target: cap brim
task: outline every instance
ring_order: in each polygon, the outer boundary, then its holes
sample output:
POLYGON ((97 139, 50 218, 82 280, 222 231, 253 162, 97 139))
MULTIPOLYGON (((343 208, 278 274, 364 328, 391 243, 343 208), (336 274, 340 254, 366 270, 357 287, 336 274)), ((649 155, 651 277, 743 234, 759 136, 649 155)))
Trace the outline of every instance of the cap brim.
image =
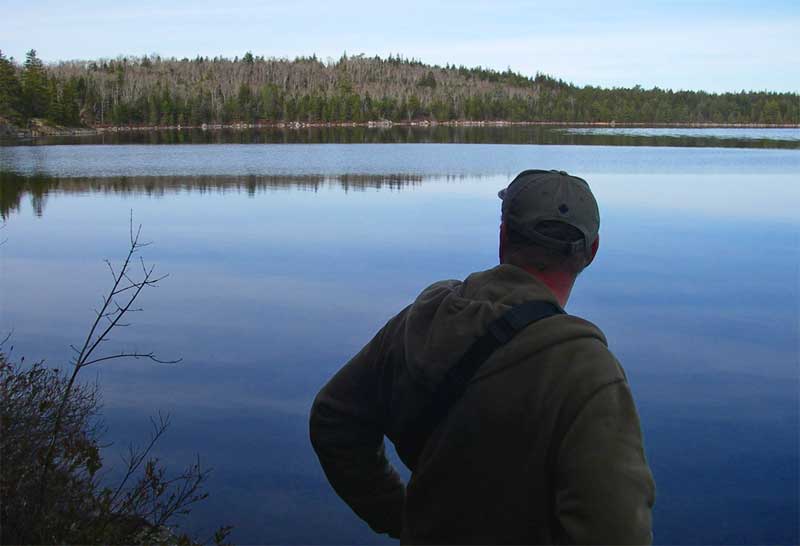
POLYGON ((501 200, 504 199, 505 196, 507 191, 507 188, 500 190, 497 195, 501 200))

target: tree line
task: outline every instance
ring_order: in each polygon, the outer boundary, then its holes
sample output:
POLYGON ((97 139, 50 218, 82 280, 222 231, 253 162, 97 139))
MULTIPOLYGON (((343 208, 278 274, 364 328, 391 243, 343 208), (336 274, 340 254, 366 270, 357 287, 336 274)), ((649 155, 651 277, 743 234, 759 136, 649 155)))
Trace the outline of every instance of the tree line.
POLYGON ((36 117, 67 126, 148 125, 161 126, 244 123, 297 122, 312 123, 386 121, 398 122, 423 121, 607 122, 628 123, 729 123, 800 124, 800 97, 797 93, 758 91, 718 93, 666 89, 581 87, 538 72, 533 78, 515 72, 451 65, 439 66, 391 55, 387 58, 343 55, 340 59, 323 61, 315 56, 290 59, 265 58, 248 52, 240 58, 202 57, 178 59, 149 56, 44 64, 31 49, 21 65, 0 53, 0 116, 23 124, 36 117))

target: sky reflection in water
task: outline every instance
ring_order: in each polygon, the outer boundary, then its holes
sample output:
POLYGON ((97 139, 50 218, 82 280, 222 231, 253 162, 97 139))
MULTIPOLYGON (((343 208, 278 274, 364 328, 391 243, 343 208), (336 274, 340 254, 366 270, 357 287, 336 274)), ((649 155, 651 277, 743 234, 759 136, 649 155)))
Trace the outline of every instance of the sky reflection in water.
POLYGON ((402 146, 386 149, 338 146, 339 150, 279 149, 280 157, 255 158, 256 151, 199 149, 210 153, 199 162, 223 170, 252 170, 251 176, 179 177, 168 174, 196 161, 152 146, 129 152, 148 159, 137 164, 118 147, 123 159, 98 163, 106 149, 91 147, 36 148, 41 155, 15 148, 0 149, 0 164, 19 173, 44 172, 55 178, 24 179, 6 172, 2 178, 4 216, 0 329, 14 329, 15 354, 61 363, 92 317, 91 308, 110 278, 101 261, 124 253, 129 210, 155 243, 144 256, 170 275, 159 289, 145 294, 134 326, 114 336, 114 348, 152 349, 165 358, 184 357, 182 364, 170 367, 131 362, 96 369, 103 387, 112 458, 130 441, 145 438, 148 415, 160 409, 172 412, 174 424, 159 453, 170 463, 181 464, 197 452, 215 469, 208 501, 193 513, 189 525, 204 532, 221 523, 233 523, 238 543, 380 543, 331 493, 307 441, 306 414, 316 390, 389 318, 433 280, 461 277, 496 264, 499 203, 496 193, 520 167, 564 167, 588 178, 602 206, 601 253, 577 284, 569 310, 599 324, 626 369, 641 412, 647 451, 658 483, 655 535, 658 543, 761 543, 798 541, 798 217, 797 151, 598 148, 576 149, 481 146, 454 149, 434 165, 435 149, 402 146), (128 179, 97 177, 128 170, 128 179))

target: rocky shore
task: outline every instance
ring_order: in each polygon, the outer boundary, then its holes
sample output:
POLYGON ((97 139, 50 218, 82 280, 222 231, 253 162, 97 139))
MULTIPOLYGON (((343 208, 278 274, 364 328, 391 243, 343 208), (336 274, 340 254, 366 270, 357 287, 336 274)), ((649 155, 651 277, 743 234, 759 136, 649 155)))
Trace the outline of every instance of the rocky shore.
POLYGON ((51 124, 39 118, 35 118, 30 121, 27 127, 20 127, 3 118, 0 118, 0 138, 7 139, 27 139, 50 136, 81 136, 98 134, 97 128, 83 127, 67 127, 51 124))

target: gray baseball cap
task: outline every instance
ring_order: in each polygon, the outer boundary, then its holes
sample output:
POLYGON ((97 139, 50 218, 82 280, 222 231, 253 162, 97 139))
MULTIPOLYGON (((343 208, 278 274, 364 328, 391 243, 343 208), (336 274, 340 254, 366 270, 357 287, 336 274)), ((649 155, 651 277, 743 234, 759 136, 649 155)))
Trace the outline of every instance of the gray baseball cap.
POLYGON ((591 246, 598 236, 600 220, 598 205, 587 182, 581 178, 570 175, 564 171, 531 169, 522 172, 504 189, 497 194, 502 200, 502 215, 507 226, 544 247, 559 251, 566 255, 581 253, 589 256, 591 246), (554 221, 563 222, 577 228, 583 235, 583 239, 575 242, 562 241, 545 235, 536 230, 537 225, 546 221, 554 221))

